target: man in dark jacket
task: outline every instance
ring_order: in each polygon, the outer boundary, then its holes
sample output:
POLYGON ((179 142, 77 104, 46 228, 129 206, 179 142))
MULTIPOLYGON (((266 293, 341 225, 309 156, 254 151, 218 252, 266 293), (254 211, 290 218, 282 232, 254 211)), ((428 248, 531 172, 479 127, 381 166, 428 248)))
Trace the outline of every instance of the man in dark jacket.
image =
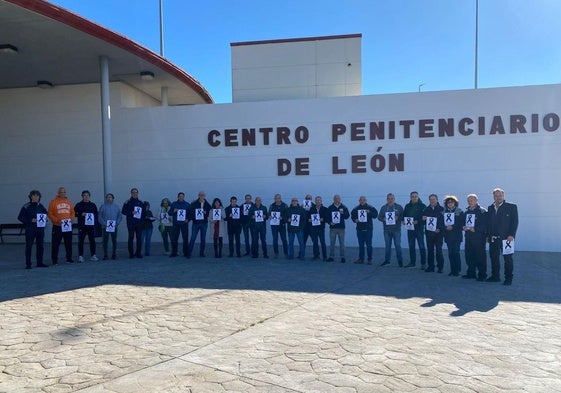
POLYGON ((171 252, 170 257, 177 257, 178 253, 178 245, 179 235, 181 234, 183 243, 182 250, 185 257, 189 257, 189 235, 188 226, 190 211, 190 204, 184 200, 185 196, 184 192, 179 192, 177 196, 177 201, 173 202, 170 206, 169 212, 172 216, 173 221, 171 240, 171 252))
POLYGON ((44 232, 47 219, 47 210, 40 202, 41 194, 38 190, 33 190, 28 194, 29 201, 21 209, 18 216, 18 220, 24 224, 26 244, 25 251, 26 269, 32 269, 31 256, 33 244, 36 241, 36 267, 47 267, 49 266, 43 263, 44 241, 44 232))
POLYGON ((462 230, 463 224, 461 220, 463 216, 462 211, 459 207, 459 202, 456 196, 450 195, 445 197, 444 202, 444 209, 443 216, 444 228, 443 233, 444 239, 447 245, 450 265, 451 270, 448 276, 459 276, 461 268, 460 246, 463 239, 463 234, 462 230))
POLYGON ((288 250, 286 226, 285 212, 288 207, 287 204, 282 201, 280 193, 274 196, 274 202, 269 206, 270 223, 273 241, 274 259, 278 258, 279 254, 278 240, 280 235, 284 256, 288 257, 288 250))
POLYGON ((206 199, 206 195, 202 190, 198 194, 198 198, 190 204, 190 209, 192 225, 192 234, 190 240, 188 258, 192 255, 194 248, 197 235, 200 231, 200 248, 199 257, 205 257, 206 239, 206 235, 208 227, 208 218, 211 206, 206 199))
POLYGON ((246 194, 244 198, 244 202, 241 206, 242 210, 241 222, 242 226, 242 230, 244 238, 245 250, 244 256, 250 255, 251 247, 251 229, 253 221, 249 213, 254 204, 252 201, 252 197, 250 194, 246 194))
POLYGON ((351 219, 355 222, 359 248, 359 258, 354 262, 357 264, 363 264, 365 257, 365 249, 366 247, 367 261, 368 264, 372 264, 372 245, 373 225, 372 221, 378 217, 378 211, 372 206, 367 204, 366 196, 359 196, 359 203, 351 212, 351 219))
POLYGON ((95 229, 97 221, 98 210, 96 204, 90 200, 90 192, 87 190, 83 190, 81 196, 83 200, 76 204, 74 208, 78 223, 79 236, 78 237, 78 263, 84 262, 84 244, 86 236, 88 237, 90 252, 90 261, 98 261, 96 254, 95 229))
POLYGON ((438 201, 438 197, 434 194, 429 195, 429 205, 424 209, 422 218, 425 223, 425 230, 426 242, 428 250, 428 266, 425 272, 435 272, 435 255, 436 253, 436 258, 438 273, 442 273, 443 269, 444 261, 442 249, 443 243, 443 239, 442 230, 444 229, 443 224, 443 209, 438 201))
POLYGON ((284 211, 284 218, 287 223, 288 237, 288 259, 294 259, 294 237, 298 239, 299 248, 298 259, 304 260, 305 254, 305 245, 303 239, 303 233, 304 227, 307 221, 307 212, 300 206, 297 198, 292 197, 290 206, 284 211))
POLYGON ((125 202, 121 210, 123 215, 126 217, 126 221, 128 232, 128 244, 129 258, 142 258, 141 249, 142 251, 142 233, 144 226, 144 216, 145 218, 144 203, 138 198, 139 193, 137 188, 132 188, 130 192, 131 194, 131 198, 125 202), (134 239, 136 236, 136 253, 133 246, 134 239))
POLYGON ((252 220, 251 225, 251 238, 252 236, 251 250, 252 258, 258 258, 259 242, 260 240, 264 259, 268 257, 266 238, 266 220, 269 218, 266 206, 262 205, 262 197, 255 197, 255 203, 250 207, 249 216, 252 220))
POLYGON ((491 276, 485 281, 492 282, 500 282, 500 253, 503 252, 505 279, 503 285, 511 285, 513 277, 513 254, 505 254, 503 247, 503 242, 505 242, 505 247, 513 247, 515 237, 518 225, 518 213, 516 205, 505 201, 504 196, 504 190, 496 187, 493 192, 494 203, 488 207, 488 239, 490 243, 489 250, 492 271, 491 276))
POLYGON ((414 191, 410 193, 410 202, 405 205, 403 215, 403 223, 406 227, 407 231, 408 243, 410 258, 410 263, 404 267, 414 267, 416 264, 416 254, 415 243, 418 244, 420 255, 421 268, 425 270, 426 264, 426 250, 424 236, 424 223, 422 219, 423 213, 426 206, 419 198, 418 192, 414 191))
POLYGON ((465 233, 465 256, 467 267, 467 273, 461 277, 467 279, 476 279, 479 281, 485 281, 486 277, 486 258, 485 249, 487 229, 487 211, 478 205, 478 198, 476 194, 469 194, 467 198, 468 206, 461 220, 463 223, 463 229, 465 233))
POLYGON ((227 223, 227 230, 229 242, 229 257, 234 257, 234 246, 235 248, 237 257, 241 257, 241 252, 240 237, 242 229, 242 224, 241 220, 242 216, 242 208, 237 205, 237 197, 233 196, 230 199, 230 205, 225 208, 225 220, 227 223))
POLYGON ((315 206, 312 207, 308 213, 308 221, 311 226, 310 235, 312 239, 313 247, 313 259, 315 260, 319 259, 320 253, 320 248, 319 244, 321 244, 321 251, 323 260, 327 262, 327 253, 325 237, 325 224, 328 220, 328 209, 323 205, 321 196, 317 196, 315 199, 315 206))
POLYGON ((340 195, 336 194, 333 198, 333 204, 328 207, 328 220, 327 222, 330 228, 330 254, 327 261, 332 262, 334 257, 336 240, 339 239, 339 247, 341 259, 341 263, 346 263, 345 254, 345 220, 349 218, 350 214, 348 208, 342 204, 340 195))

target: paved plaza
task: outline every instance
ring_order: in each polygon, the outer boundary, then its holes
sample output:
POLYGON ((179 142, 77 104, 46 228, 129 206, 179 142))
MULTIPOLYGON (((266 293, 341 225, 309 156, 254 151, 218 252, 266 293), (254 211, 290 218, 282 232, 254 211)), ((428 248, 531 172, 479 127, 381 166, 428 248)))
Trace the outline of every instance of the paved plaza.
POLYGON ((350 264, 358 250, 348 249, 348 263, 240 258, 213 259, 209 245, 206 258, 167 258, 156 244, 151 258, 69 264, 41 269, 23 270, 23 244, 0 244, 0 392, 79 392, 88 393, 189 392, 363 392, 561 392, 561 254, 517 252, 513 286, 449 277, 447 265, 444 274, 422 272, 420 268, 399 268, 396 263, 380 268, 383 251, 376 248, 374 266, 350 264))

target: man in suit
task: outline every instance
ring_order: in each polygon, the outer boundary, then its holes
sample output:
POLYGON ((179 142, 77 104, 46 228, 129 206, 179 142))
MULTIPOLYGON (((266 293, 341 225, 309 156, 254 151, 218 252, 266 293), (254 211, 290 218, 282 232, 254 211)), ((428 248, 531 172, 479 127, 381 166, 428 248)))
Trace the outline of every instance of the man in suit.
MULTIPOLYGON (((489 250, 492 274, 486 281, 489 282, 500 282, 500 255, 503 250, 503 240, 512 243, 515 237, 518 225, 518 213, 516 205, 505 201, 504 196, 504 190, 496 187, 493 192, 494 203, 488 207, 488 240, 490 245, 489 250)), ((503 255, 505 275, 504 285, 511 285, 513 277, 513 254, 503 255)))

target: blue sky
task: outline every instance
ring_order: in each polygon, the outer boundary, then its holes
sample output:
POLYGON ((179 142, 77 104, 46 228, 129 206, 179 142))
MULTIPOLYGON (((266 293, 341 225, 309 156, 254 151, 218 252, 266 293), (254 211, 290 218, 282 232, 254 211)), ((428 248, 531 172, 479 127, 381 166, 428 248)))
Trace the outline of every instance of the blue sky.
MULTIPOLYGON (((362 55, 363 95, 417 91, 419 84, 424 82, 423 91, 474 88, 475 0, 300 0, 266 1, 246 0, 240 1, 224 0, 204 1, 164 0, 165 57, 199 80, 211 94, 217 103, 231 102, 230 42, 362 33, 362 55)), ((536 84, 561 83, 561 0, 479 0, 479 75, 478 84, 479 88, 536 84)), ((119 33, 159 53, 159 0, 52 0, 52 2, 119 33)))

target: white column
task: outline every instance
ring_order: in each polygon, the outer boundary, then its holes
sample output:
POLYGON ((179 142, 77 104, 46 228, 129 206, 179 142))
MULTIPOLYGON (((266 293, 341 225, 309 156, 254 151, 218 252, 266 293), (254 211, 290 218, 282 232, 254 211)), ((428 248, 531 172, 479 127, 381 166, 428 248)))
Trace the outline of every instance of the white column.
POLYGON ((109 67, 108 58, 104 56, 100 56, 100 85, 101 107, 102 143, 103 141, 103 173, 104 195, 110 192, 113 192, 112 185, 112 156, 111 133, 111 126, 110 117, 111 119, 110 102, 109 73, 109 67))

